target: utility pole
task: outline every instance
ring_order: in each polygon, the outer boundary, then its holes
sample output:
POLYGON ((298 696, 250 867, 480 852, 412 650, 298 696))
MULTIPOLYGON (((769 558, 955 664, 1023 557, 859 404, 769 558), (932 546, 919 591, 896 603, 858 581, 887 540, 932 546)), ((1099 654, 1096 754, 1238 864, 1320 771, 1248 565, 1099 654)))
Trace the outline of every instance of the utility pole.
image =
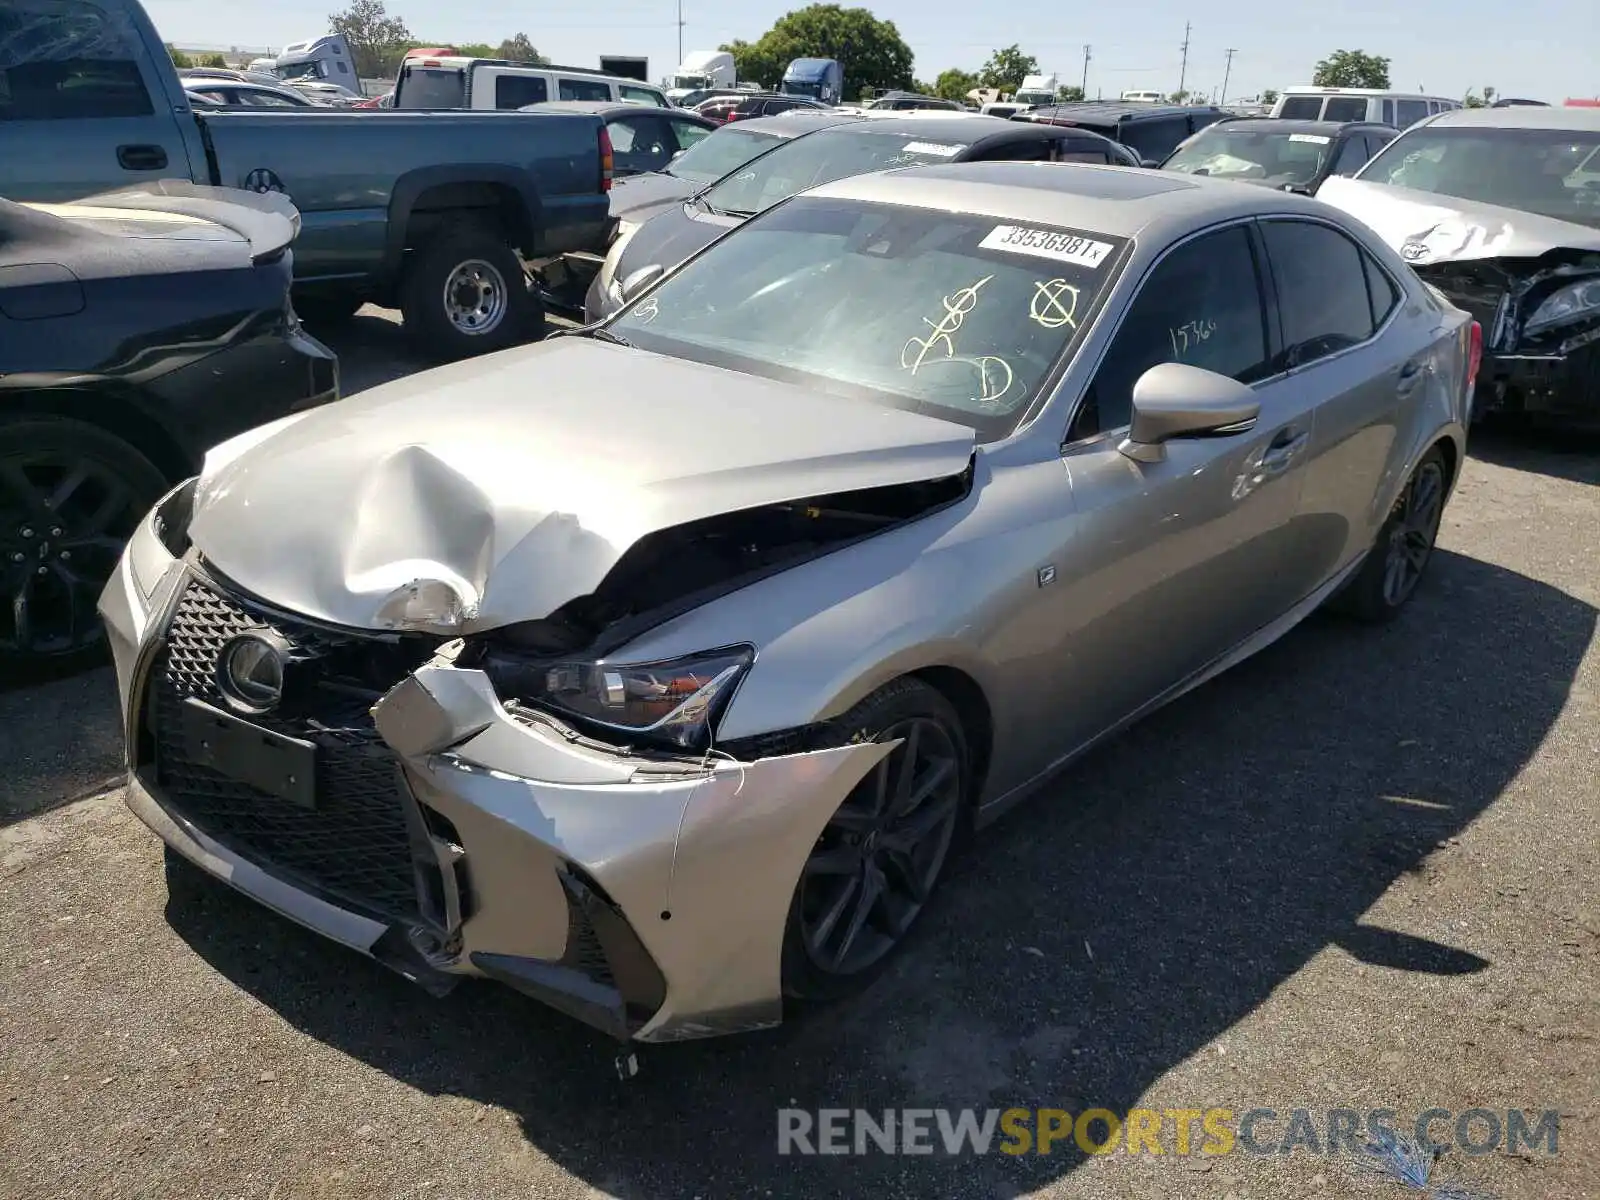
POLYGON ((683 31, 685 23, 683 13, 683 0, 678 0, 677 8, 678 63, 683 62, 683 31))
POLYGON ((1092 54, 1092 47, 1086 43, 1083 47, 1083 63, 1082 76, 1080 88, 1084 99, 1087 100, 1087 77, 1092 54))
POLYGON ((1191 24, 1186 21, 1184 42, 1180 48, 1182 55, 1182 63, 1180 71, 1180 80, 1177 94, 1182 95, 1185 89, 1188 53, 1190 45, 1191 24))
POLYGON ((1228 84, 1231 74, 1231 65, 1232 59, 1237 51, 1234 47, 1226 49, 1226 63, 1224 80, 1222 85, 1220 102, 1225 105, 1227 102, 1227 92, 1228 84))

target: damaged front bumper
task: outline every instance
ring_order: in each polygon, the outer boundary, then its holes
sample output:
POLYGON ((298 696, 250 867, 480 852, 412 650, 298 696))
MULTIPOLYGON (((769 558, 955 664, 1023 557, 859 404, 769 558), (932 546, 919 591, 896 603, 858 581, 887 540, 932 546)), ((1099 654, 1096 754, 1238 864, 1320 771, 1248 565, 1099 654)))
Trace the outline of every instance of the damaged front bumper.
POLYGON ((408 644, 396 636, 311 626, 236 593, 192 556, 174 560, 146 521, 100 600, 114 654, 128 747, 128 805, 173 851, 266 906, 441 993, 465 975, 494 978, 619 1039, 663 1043, 774 1026, 782 1017, 781 944, 794 888, 806 858, 831 813, 893 743, 868 743, 752 761, 639 758, 584 742, 553 721, 504 705, 483 672, 455 667, 448 647, 408 644), (219 687, 223 651, 240 636, 279 638, 288 655, 280 704, 243 719, 231 710, 219 687), (344 677, 352 668, 408 663, 368 696, 353 697, 344 677))

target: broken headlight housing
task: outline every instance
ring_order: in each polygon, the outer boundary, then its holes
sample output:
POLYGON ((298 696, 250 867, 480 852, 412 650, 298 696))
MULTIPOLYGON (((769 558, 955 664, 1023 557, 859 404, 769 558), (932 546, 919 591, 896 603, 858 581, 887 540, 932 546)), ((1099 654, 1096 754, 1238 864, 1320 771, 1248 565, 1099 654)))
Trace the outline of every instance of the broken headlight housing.
POLYGON ((732 646, 669 660, 623 663, 602 660, 541 662, 517 661, 491 650, 486 668, 499 694, 587 725, 688 751, 709 749, 715 726, 755 658, 753 646, 732 646))
POLYGON ((1553 326, 1600 315, 1600 278, 1593 278, 1566 285, 1553 292, 1542 301, 1524 324, 1524 333, 1536 333, 1553 326))

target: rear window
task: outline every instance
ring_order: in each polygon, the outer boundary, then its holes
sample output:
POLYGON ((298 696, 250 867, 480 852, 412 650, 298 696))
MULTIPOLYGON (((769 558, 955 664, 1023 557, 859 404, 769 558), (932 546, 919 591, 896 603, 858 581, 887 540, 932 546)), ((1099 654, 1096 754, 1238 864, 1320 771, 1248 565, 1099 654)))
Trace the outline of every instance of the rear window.
POLYGON ((597 81, 563 78, 558 80, 559 99, 566 101, 575 101, 606 102, 612 99, 610 85, 597 81))
POLYGON ((547 81, 543 77, 531 76, 501 75, 495 79, 495 108, 500 109, 518 109, 526 105, 544 103, 550 99, 547 81))
POLYGON ((1282 108, 1277 115, 1282 118, 1315 120, 1319 118, 1323 101, 1321 96, 1292 96, 1283 101, 1282 108))
POLYGON ((1334 97, 1327 101, 1322 119, 1329 121, 1358 121, 1366 119, 1368 104, 1367 99, 1360 97, 1334 97))
POLYGON ((395 107, 405 109, 457 109, 465 106, 465 78, 462 69, 430 69, 412 66, 404 68, 396 95, 395 107))

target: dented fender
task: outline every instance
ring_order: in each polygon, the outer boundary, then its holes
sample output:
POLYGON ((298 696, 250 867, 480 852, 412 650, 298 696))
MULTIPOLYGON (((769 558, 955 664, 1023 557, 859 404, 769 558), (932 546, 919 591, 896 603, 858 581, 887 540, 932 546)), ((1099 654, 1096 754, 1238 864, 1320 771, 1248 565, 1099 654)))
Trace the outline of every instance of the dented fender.
POLYGON ((507 712, 484 673, 435 659, 395 687, 372 709, 378 732, 401 758, 415 797, 447 818, 459 834, 472 894, 472 911, 460 928, 462 962, 479 952, 554 961, 566 950, 567 922, 558 869, 569 862, 583 868, 621 910, 667 980, 666 1001, 638 1040, 674 1040, 778 1023, 782 1012, 781 948, 791 900, 805 860, 831 815, 853 788, 897 743, 863 743, 747 762, 713 758, 660 761, 604 750, 563 735, 558 726, 507 712))

